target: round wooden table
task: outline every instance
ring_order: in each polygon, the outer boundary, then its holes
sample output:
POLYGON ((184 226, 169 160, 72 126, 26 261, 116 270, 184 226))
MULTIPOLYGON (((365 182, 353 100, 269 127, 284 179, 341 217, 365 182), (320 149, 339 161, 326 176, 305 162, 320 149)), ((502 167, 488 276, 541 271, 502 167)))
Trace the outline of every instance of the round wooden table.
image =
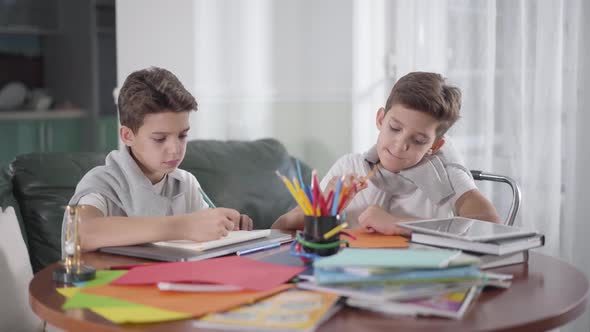
MULTIPOLYGON (((511 288, 504 290, 486 288, 462 320, 455 320, 436 318, 390 317, 370 312, 345 307, 333 317, 318 328, 318 331, 388 331, 394 329, 400 331, 454 331, 542 331, 558 327, 577 318, 585 311, 589 287, 588 279, 573 266, 557 259, 541 254, 531 252, 528 264, 520 264, 490 270, 495 272, 513 274, 514 278, 511 288)), ((87 332, 96 331, 113 331, 125 329, 139 329, 149 331, 196 331, 192 324, 192 320, 187 320, 153 324, 137 324, 117 325, 86 309, 65 310, 60 309, 66 299, 54 289, 61 286, 52 281, 52 272, 58 265, 52 264, 36 274, 30 284, 30 304, 36 314, 51 324, 64 329, 87 332)), ((84 261, 98 269, 103 269, 113 266, 140 263, 146 260, 100 253, 88 253, 83 256, 84 261)), ((266 256, 288 248, 283 247, 248 256, 255 258, 266 256)))

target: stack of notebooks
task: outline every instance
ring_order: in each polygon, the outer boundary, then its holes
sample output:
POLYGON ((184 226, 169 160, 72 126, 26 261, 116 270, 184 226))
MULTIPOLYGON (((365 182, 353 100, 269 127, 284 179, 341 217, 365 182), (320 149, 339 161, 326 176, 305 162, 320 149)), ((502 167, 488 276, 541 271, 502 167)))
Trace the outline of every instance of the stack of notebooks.
POLYGON ((459 250, 429 249, 425 250, 417 249, 367 249, 345 248, 335 255, 314 261, 314 272, 312 277, 308 277, 307 281, 298 283, 298 287, 303 289, 328 292, 347 297, 347 305, 392 314, 415 315, 430 315, 458 319, 462 317, 483 286, 489 283, 504 287, 509 287, 510 277, 499 275, 488 276, 481 272, 478 266, 480 262, 477 257, 462 254, 459 250))
POLYGON ((439 247, 457 249, 476 255, 481 259, 480 268, 485 269, 526 262, 528 261, 528 250, 539 247, 544 246, 544 236, 534 231, 495 223, 459 217, 452 218, 425 220, 400 223, 399 226, 412 230, 411 242, 439 247))

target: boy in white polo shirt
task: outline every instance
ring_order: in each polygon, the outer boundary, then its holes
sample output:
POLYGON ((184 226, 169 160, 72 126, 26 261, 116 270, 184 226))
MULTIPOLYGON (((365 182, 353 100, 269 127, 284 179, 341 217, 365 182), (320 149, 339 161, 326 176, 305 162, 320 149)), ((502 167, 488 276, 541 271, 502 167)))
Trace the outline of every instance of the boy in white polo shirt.
MULTIPOLYGON (((345 211, 347 221, 351 227, 387 234, 408 234, 408 231, 396 225, 400 221, 458 216, 499 222, 498 214, 492 204, 478 191, 469 171, 463 166, 460 158, 450 143, 445 144, 444 134, 458 120, 462 94, 458 88, 448 85, 442 76, 436 73, 414 72, 401 78, 394 86, 384 108, 377 110, 376 122, 379 134, 376 144, 364 154, 349 154, 342 157, 335 163, 321 182, 324 192, 333 188, 337 178, 345 176, 346 181, 357 181, 357 192, 349 198, 345 211), (360 180, 376 167, 378 167, 374 175, 365 183, 360 180)), ((299 207, 278 218, 272 227, 282 229, 302 229, 304 224, 303 212, 299 207)))
MULTIPOLYGON (((162 68, 153 67, 134 72, 127 77, 119 93, 118 102, 120 125, 120 137, 125 146, 108 154, 105 165, 93 168, 79 182, 69 204, 83 206, 81 213, 80 235, 82 250, 89 251, 103 247, 125 245, 170 240, 190 240, 198 242, 219 239, 231 230, 252 229, 252 220, 233 209, 209 207, 201 194, 199 182, 191 173, 177 168, 185 156, 190 112, 197 109, 197 101, 184 87, 174 74, 162 68)), ((62 226, 62 238, 65 231, 62 226)))

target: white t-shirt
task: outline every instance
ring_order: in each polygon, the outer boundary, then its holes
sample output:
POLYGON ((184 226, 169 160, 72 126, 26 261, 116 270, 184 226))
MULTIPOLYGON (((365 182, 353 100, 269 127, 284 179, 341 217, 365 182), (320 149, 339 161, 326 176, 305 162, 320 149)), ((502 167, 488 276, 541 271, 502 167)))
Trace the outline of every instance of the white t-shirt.
MULTIPOLYGON (((108 200, 104 195, 97 193, 92 193, 82 197, 79 201, 78 205, 90 205, 95 207, 102 212, 104 216, 126 216, 123 210, 108 200)), ((209 207, 198 190, 199 186, 198 181, 190 181, 190 190, 197 193, 198 203, 197 210, 203 209, 209 207)), ((168 174, 157 183, 152 185, 154 192, 167 197, 167 189, 166 187, 168 174)))
MULTIPOLYGON (((455 202, 465 193, 476 188, 474 181, 465 171, 454 167, 448 167, 447 170, 450 182, 454 190, 455 194, 441 204, 434 203, 424 192, 418 188, 413 192, 400 195, 391 195, 381 190, 368 181, 368 187, 357 194, 345 209, 346 219, 351 228, 358 228, 358 218, 370 205, 377 205, 395 216, 417 219, 425 219, 451 217, 455 214, 455 202)), ((331 168, 322 180, 320 185, 323 191, 332 177, 353 174, 361 176, 367 175, 364 154, 349 154, 340 158, 331 168)))

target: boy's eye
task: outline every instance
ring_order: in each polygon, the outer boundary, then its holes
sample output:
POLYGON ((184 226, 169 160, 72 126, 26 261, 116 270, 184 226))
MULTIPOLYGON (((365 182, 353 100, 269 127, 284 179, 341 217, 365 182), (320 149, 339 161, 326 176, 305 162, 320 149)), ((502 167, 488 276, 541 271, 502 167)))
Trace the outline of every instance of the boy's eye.
POLYGON ((186 134, 181 134, 183 135, 179 135, 179 138, 184 140, 185 138, 186 140, 187 136, 186 134))
POLYGON ((427 143, 427 142, 420 140, 415 139, 414 142, 415 144, 419 145, 423 145, 427 143))
POLYGON ((154 141, 158 143, 163 143, 165 140, 165 138, 153 138, 154 141))
POLYGON ((390 127, 392 131, 397 132, 401 131, 401 128, 395 127, 390 127))

